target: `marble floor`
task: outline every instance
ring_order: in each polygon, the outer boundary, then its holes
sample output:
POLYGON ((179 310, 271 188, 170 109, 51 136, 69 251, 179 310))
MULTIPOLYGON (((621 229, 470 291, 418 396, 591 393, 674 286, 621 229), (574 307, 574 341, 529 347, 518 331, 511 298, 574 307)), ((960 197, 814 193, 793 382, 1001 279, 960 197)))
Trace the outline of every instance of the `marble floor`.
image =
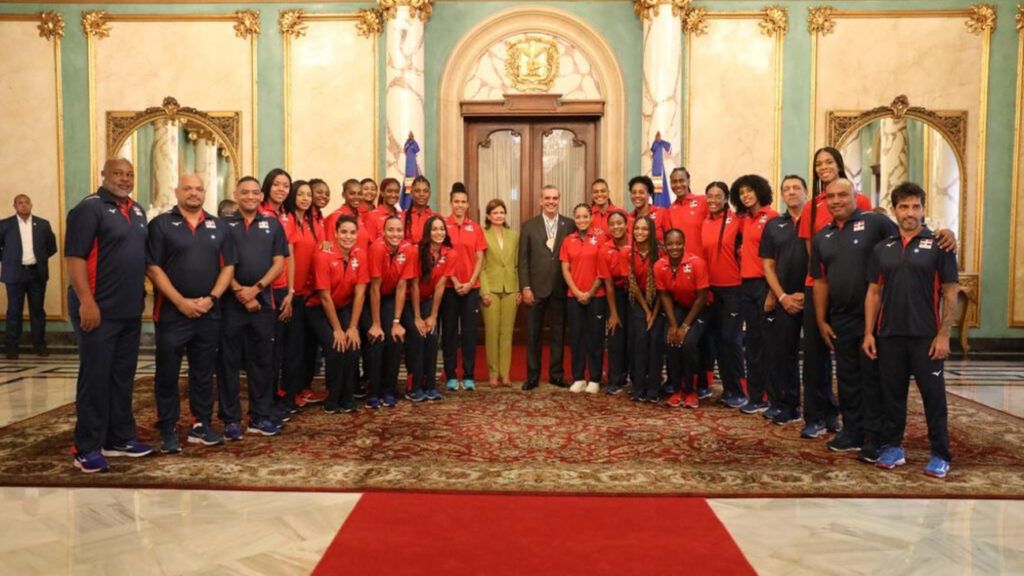
MULTIPOLYGON (((4 488, 0 488, 0 573, 18 575, 96 574, 100 575, 197 574, 308 575, 360 498, 357 494, 104 489, 4 488)), ((759 574, 799 574, 1024 574, 1024 500, 826 499, 790 498, 786 499, 710 499, 710 505, 759 574)), ((0 360, 0 427, 74 401, 77 358, 61 356, 44 359, 24 355, 20 361, 0 360)), ((947 362, 948 391, 1024 418, 1024 362, 981 362, 972 360, 947 362)), ((152 358, 140 359, 139 374, 152 373, 152 358)), ((423 574, 437 574, 426 565, 423 574)))

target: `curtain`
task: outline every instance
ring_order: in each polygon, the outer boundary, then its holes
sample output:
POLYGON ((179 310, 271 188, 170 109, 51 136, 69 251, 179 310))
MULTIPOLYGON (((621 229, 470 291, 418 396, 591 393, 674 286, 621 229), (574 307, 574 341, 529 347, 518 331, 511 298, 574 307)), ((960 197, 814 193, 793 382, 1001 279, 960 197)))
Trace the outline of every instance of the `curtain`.
POLYGON ((560 213, 571 217, 574 205, 586 202, 585 145, 577 141, 573 132, 561 129, 555 129, 543 135, 542 147, 543 185, 555 185, 560 191, 560 213))
POLYGON ((492 199, 499 198, 506 202, 507 222, 511 228, 518 230, 520 225, 521 173, 521 135, 510 130, 502 130, 491 133, 486 141, 478 146, 478 189, 479 219, 482 225, 486 218, 485 208, 492 199))

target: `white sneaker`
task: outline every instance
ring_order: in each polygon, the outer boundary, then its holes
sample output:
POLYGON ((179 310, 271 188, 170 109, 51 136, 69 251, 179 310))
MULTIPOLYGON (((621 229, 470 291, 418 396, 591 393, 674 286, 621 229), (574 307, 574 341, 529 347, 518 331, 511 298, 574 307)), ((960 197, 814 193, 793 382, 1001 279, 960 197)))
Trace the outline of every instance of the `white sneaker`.
POLYGON ((591 381, 586 386, 585 392, 591 394, 597 394, 600 390, 600 383, 591 381))
POLYGON ((580 380, 575 382, 569 387, 570 392, 575 393, 579 393, 583 391, 587 385, 587 381, 580 380))

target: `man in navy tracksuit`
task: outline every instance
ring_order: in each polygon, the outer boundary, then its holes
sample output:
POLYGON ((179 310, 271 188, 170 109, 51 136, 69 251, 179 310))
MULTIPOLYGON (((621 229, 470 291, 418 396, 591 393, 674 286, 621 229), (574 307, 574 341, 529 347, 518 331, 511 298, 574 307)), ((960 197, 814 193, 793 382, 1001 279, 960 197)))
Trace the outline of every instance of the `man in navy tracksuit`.
POLYGON ((271 284, 283 268, 289 250, 283 229, 277 218, 259 213, 259 207, 263 196, 259 181, 250 176, 240 179, 234 192, 239 213, 223 220, 237 256, 230 293, 222 302, 222 332, 220 353, 219 416, 225 424, 225 437, 230 440, 241 440, 240 374, 244 357, 249 395, 249 432, 272 436, 280 432, 272 414, 274 389, 271 377, 271 364, 276 316, 271 284))
POLYGON ((224 223, 202 209, 206 191, 202 181, 197 175, 188 174, 181 177, 175 192, 178 203, 172 210, 157 217, 150 223, 146 251, 148 275, 153 282, 156 294, 153 316, 156 334, 156 361, 155 392, 162 453, 176 453, 181 451, 177 436, 176 427, 180 414, 178 379, 183 355, 187 352, 189 363, 189 404, 193 422, 187 441, 209 446, 223 443, 223 438, 210 427, 213 401, 213 379, 220 334, 220 298, 230 285, 236 260, 235 253, 224 223))
POLYGON ((954 254, 940 249, 935 235, 923 225, 925 193, 917 184, 903 183, 892 190, 891 198, 900 231, 875 247, 867 270, 868 291, 865 303, 865 335, 863 349, 869 357, 879 359, 883 399, 882 450, 876 465, 881 468, 892 469, 906 462, 901 444, 905 430, 909 379, 913 374, 924 403, 932 457, 924 469, 925 474, 939 478, 947 476, 951 459, 949 441, 943 359, 949 354, 949 335, 955 309, 958 284, 957 260, 954 254))
POLYGON ((152 453, 152 447, 136 441, 136 427, 132 412, 132 391, 139 350, 141 319, 145 293, 144 282, 146 266, 145 247, 147 233, 145 213, 130 197, 134 181, 133 167, 127 160, 117 159, 105 162, 100 189, 83 199, 68 215, 64 250, 71 283, 68 293, 69 309, 79 351, 80 360, 76 397, 76 424, 73 449, 75 466, 86 473, 107 471, 109 467, 105 457, 123 456, 138 457, 152 453))

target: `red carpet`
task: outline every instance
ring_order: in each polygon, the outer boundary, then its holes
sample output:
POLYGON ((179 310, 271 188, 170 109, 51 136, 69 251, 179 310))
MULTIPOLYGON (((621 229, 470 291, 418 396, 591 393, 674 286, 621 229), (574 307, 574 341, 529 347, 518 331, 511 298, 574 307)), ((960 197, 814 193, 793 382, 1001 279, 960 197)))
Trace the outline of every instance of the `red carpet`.
POLYGON ((363 495, 314 571, 315 575, 357 574, 361 576, 383 575, 394 576, 418 574, 567 576, 576 574, 619 576, 653 574, 735 575, 756 573, 704 499, 610 497, 537 497, 371 493, 363 495))
MULTIPOLYGON (((514 345, 512 349, 512 358, 510 370, 510 377, 513 382, 522 382, 526 380, 527 368, 526 346, 522 345, 514 345)), ((476 361, 474 371, 476 382, 488 382, 488 376, 486 350, 485 345, 481 342, 477 347, 476 361)), ((541 381, 546 383, 549 379, 548 369, 549 363, 549 347, 546 342, 542 348, 541 381)), ((566 347, 563 358, 565 380, 571 383, 572 379, 571 364, 571 351, 566 347)), ((439 377, 443 377, 443 367, 439 357, 438 367, 439 377)), ((605 358, 605 365, 608 363, 605 358)))

